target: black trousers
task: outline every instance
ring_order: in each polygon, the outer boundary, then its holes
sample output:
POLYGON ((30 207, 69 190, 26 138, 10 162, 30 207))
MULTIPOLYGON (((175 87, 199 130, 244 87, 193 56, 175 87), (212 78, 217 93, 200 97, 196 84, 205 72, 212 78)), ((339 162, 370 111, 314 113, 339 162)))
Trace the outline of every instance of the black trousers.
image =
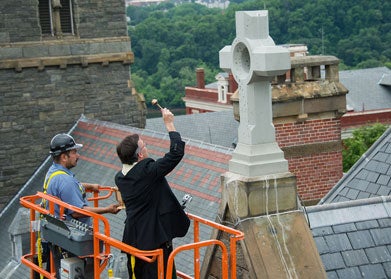
POLYGON ((50 272, 51 261, 50 252, 52 252, 56 274, 59 278, 59 272, 60 268, 61 260, 63 257, 62 253, 61 248, 51 243, 47 242, 42 242, 42 261, 47 263, 46 264, 46 271, 50 272))
MULTIPOLYGON (((144 261, 138 258, 128 254, 127 256, 128 260, 127 267, 128 267, 129 279, 153 279, 158 278, 158 268, 157 261, 150 263, 144 261)), ((171 241, 165 243, 159 247, 163 249, 164 272, 164 278, 166 278, 166 272, 168 259, 173 249, 171 241)), ((177 279, 175 265, 174 263, 171 279, 177 279)))
MULTIPOLYGON (((43 255, 43 262, 46 262, 46 271, 50 272, 50 267, 51 263, 50 252, 52 252, 56 274, 56 278, 61 278, 60 274, 61 268, 61 259, 63 259, 65 254, 69 257, 75 257, 75 255, 71 253, 70 253, 56 245, 51 243, 46 242, 42 242, 43 255)), ((93 263, 92 259, 88 258, 84 258, 84 274, 80 274, 77 278, 78 279, 91 279, 94 277, 93 272, 93 263)))

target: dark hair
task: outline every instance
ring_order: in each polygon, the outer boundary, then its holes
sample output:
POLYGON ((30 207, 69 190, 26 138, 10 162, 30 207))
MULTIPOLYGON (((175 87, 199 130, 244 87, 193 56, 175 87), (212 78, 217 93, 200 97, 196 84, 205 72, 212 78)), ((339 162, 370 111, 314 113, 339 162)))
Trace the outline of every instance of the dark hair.
POLYGON ((57 155, 52 154, 53 161, 56 163, 59 163, 60 162, 60 158, 62 154, 66 154, 69 158, 70 150, 69 150, 67 151, 62 152, 57 155))
POLYGON ((139 135, 137 134, 133 134, 126 137, 116 146, 117 154, 119 158, 123 164, 132 164, 138 160, 138 156, 137 152, 138 148, 139 135))

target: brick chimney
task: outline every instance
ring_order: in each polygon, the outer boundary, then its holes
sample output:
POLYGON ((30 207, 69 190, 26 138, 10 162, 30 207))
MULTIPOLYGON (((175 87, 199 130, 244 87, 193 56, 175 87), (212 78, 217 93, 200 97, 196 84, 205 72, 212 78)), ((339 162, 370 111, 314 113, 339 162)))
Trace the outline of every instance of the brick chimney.
POLYGON ((197 83, 196 87, 202 89, 206 88, 205 87, 205 78, 204 69, 202 68, 197 68, 196 71, 196 75, 197 83))
POLYGON ((234 78, 232 73, 230 71, 228 79, 230 80, 228 80, 229 84, 229 92, 235 93, 234 92, 237 90, 238 86, 238 85, 234 78))

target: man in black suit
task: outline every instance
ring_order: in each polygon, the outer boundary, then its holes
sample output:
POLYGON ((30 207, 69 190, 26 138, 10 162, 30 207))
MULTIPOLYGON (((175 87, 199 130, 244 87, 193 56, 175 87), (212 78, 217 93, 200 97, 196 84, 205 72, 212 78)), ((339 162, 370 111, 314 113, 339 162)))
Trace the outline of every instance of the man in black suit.
MULTIPOLYGON (((123 242, 142 250, 163 249, 165 270, 167 265, 167 260, 172 250, 172 238, 181 237, 187 233, 190 223, 189 219, 173 193, 165 177, 175 168, 184 156, 185 143, 174 127, 174 116, 167 108, 161 109, 164 123, 170 137, 170 151, 156 161, 149 157, 147 146, 137 133, 125 137, 117 146, 117 153, 123 165, 122 170, 115 175, 115 182, 118 187, 125 205, 127 214, 123 237, 123 242)), ((139 278, 150 279, 157 278, 157 262, 148 263, 128 254, 128 264, 129 278, 139 278)), ((171 278, 176 278, 175 268, 171 278)))

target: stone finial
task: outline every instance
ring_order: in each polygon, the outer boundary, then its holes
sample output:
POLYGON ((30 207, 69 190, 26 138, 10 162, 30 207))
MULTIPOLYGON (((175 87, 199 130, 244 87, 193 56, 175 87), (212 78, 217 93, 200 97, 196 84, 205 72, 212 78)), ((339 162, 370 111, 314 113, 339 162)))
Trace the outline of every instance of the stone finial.
POLYGON ((228 72, 231 71, 239 87, 240 111, 241 119, 238 132, 238 143, 230 163, 230 171, 246 176, 255 176, 288 171, 288 166, 281 150, 276 143, 274 127, 272 121, 271 88, 270 81, 277 75, 283 74, 290 69, 290 53, 286 48, 275 46, 274 42, 268 33, 268 11, 241 11, 236 13, 236 27, 237 33, 232 45, 226 46, 219 52, 221 68, 228 72))
POLYGON ((245 11, 236 13, 236 37, 231 46, 225 46, 220 52, 220 67, 227 72, 232 71, 236 80, 238 83, 247 84, 252 81, 259 79, 271 79, 275 76, 283 74, 290 69, 290 55, 288 50, 281 46, 275 46, 273 39, 269 36, 268 25, 268 11, 245 11))

